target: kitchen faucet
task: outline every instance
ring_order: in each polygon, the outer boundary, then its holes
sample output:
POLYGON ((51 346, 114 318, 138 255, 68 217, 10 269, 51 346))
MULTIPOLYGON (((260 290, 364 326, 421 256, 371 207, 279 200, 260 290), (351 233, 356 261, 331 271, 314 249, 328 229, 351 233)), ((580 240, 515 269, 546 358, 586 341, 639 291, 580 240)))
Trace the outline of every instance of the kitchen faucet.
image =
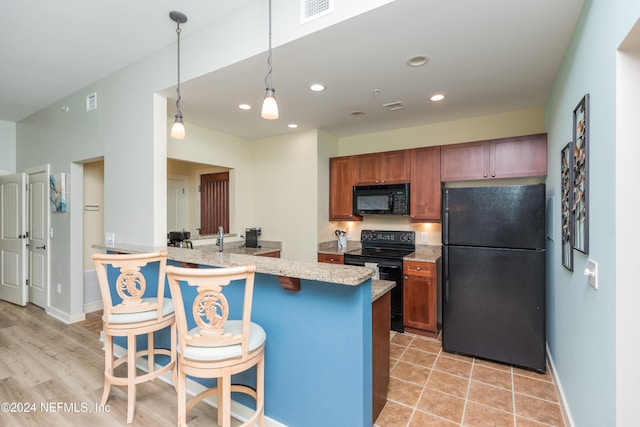
POLYGON ((221 226, 219 226, 218 231, 216 243, 217 246, 219 246, 219 252, 223 252, 223 240, 224 228, 221 226))

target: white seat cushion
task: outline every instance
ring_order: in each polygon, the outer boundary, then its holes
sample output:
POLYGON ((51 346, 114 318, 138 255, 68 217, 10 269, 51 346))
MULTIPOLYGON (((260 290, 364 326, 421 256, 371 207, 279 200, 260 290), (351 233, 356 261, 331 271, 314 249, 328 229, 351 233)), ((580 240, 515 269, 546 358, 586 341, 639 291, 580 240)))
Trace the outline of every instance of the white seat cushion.
MULTIPOLYGON (((132 323, 143 322, 156 319, 157 315, 156 309, 147 311, 132 313, 126 313, 110 314, 110 323, 117 324, 132 323)), ((164 297, 163 302, 163 309, 162 311, 163 317, 173 313, 174 309, 172 299, 170 298, 164 297)), ((142 298, 142 301, 150 304, 154 304, 157 302, 157 298, 153 297, 151 298, 142 298)))
MULTIPOLYGON (((207 347, 187 346, 185 352, 184 356, 189 359, 193 360, 208 361, 216 361, 240 357, 242 352, 240 343, 235 345, 216 347, 207 347)), ((252 322, 251 321, 249 335, 249 351, 253 351, 264 343, 266 339, 266 334, 262 327, 252 322)), ((224 330, 225 333, 230 333, 234 335, 239 335, 242 331, 242 320, 229 320, 225 323, 224 330)), ((200 328, 196 327, 189 331, 189 335, 193 335, 199 333, 200 328)))

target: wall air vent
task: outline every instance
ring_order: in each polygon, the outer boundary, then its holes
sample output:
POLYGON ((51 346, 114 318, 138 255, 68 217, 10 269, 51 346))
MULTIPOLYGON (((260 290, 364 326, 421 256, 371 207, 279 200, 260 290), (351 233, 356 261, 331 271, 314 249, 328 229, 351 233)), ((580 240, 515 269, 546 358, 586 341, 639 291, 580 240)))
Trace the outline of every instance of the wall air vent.
POLYGON ((86 111, 88 112, 97 108, 97 93, 95 92, 86 96, 86 111))
POLYGON ((405 108, 404 104, 400 101, 395 101, 397 102, 386 103, 388 104, 384 104, 381 106, 389 111, 391 111, 403 109, 405 108))
POLYGON ((303 24, 309 22, 326 15, 332 13, 334 9, 334 0, 300 0, 300 23, 303 24))

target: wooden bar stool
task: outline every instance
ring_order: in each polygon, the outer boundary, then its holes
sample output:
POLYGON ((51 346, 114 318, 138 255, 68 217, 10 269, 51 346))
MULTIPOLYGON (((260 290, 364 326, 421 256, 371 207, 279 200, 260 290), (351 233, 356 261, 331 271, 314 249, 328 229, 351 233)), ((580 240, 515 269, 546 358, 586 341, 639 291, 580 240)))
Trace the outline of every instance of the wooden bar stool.
POLYGON ((257 423, 264 427, 264 351, 267 333, 259 326, 251 321, 251 312, 255 270, 255 265, 225 268, 184 268, 171 266, 167 266, 167 276, 175 309, 178 334, 178 357, 177 361, 178 379, 177 385, 178 395, 178 426, 186 426, 186 413, 203 399, 216 394, 218 407, 218 426, 230 427, 231 419, 231 392, 241 392, 254 398, 256 402, 256 411, 242 426, 252 426, 257 423), (241 320, 228 320, 230 309, 226 298, 222 291, 226 285, 241 286, 244 281, 244 293, 241 320), (186 375, 201 378, 217 378, 217 385, 193 397, 187 405, 186 398, 186 375), (231 376, 249 369, 256 365, 256 390, 248 386, 231 384, 231 376), (186 309, 181 286, 186 290, 187 286, 196 288, 197 294, 193 302, 188 301, 188 310, 186 309), (189 330, 188 322, 196 325, 189 330))
MULTIPOLYGON (((176 326, 172 299, 164 297, 166 261, 166 252, 134 254, 93 254, 103 302, 103 324, 105 355, 104 388, 101 404, 105 406, 110 393, 111 385, 126 386, 128 395, 127 423, 132 423, 135 414, 136 385, 153 379, 174 368, 176 360, 176 326), (154 345, 154 332, 170 327, 170 349, 156 349, 154 345), (114 360, 113 337, 127 337, 127 355, 114 360), (140 269, 152 263, 158 263, 158 276, 157 283, 147 283, 147 279, 140 269), (136 364, 137 357, 147 356, 148 370, 147 374, 137 375, 136 364), (155 369, 155 355, 169 355, 169 362, 160 369, 155 369), (136 337, 140 335, 147 335, 147 349, 136 351, 136 337), (114 374, 114 368, 127 362, 127 377, 119 377, 114 374), (112 268, 116 270, 110 277, 116 277, 110 287, 109 272, 112 268)), ((174 369, 173 376, 175 385, 176 374, 174 369)))

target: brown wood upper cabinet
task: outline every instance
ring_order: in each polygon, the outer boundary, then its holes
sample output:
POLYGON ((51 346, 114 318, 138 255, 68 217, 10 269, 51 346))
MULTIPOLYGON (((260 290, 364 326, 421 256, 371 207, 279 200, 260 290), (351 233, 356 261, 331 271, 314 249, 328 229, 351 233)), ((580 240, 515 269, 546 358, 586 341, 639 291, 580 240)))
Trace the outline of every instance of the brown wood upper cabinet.
POLYGON ((359 221, 363 220, 361 216, 353 215, 353 193, 352 189, 354 181, 353 156, 340 157, 330 158, 330 178, 329 211, 329 220, 335 221, 338 220, 359 221))
POLYGON ((441 146, 413 149, 411 152, 410 209, 411 222, 434 221, 439 221, 441 218, 441 197, 440 166, 441 146))
POLYGON ((409 182, 410 176, 410 150, 395 151, 358 155, 353 156, 354 175, 354 185, 371 185, 401 183, 409 182))
POLYGON ((501 178, 547 176, 547 141, 546 134, 531 135, 442 146, 441 157, 441 178, 443 182, 452 181, 475 180, 501 178))

